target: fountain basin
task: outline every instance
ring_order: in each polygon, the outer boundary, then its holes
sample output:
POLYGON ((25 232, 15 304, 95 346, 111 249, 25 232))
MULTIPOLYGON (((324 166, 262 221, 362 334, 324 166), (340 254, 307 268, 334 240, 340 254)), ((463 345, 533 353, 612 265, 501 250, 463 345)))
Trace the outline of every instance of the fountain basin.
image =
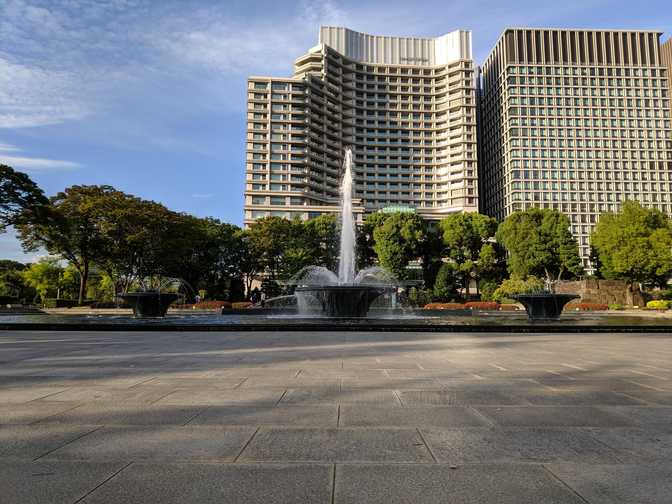
POLYGON ((119 296, 132 307, 134 315, 141 318, 152 317, 164 317, 168 309, 169 305, 177 299, 178 295, 174 293, 162 293, 155 291, 145 291, 128 293, 119 296))
POLYGON ((522 294, 510 296, 514 299, 524 305, 529 319, 532 320, 555 320, 559 319, 565 305, 571 300, 580 298, 580 296, 573 294, 537 293, 533 294, 522 294))
POLYGON ((329 317, 342 317, 351 318, 366 317, 372 302, 384 293, 391 291, 391 287, 360 285, 353 284, 351 285, 298 286, 295 291, 297 295, 308 295, 314 298, 319 302, 323 314, 329 317))

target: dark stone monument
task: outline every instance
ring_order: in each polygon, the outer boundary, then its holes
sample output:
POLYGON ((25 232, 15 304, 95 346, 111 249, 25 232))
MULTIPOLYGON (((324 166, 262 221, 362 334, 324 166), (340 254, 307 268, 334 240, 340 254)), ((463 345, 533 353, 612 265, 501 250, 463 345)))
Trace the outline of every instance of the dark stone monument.
POLYGON ((163 293, 156 291, 143 291, 124 294, 120 297, 132 307, 134 315, 141 318, 152 317, 164 317, 170 304, 178 298, 178 295, 174 293, 163 293))
POLYGON ((523 304, 530 320, 555 320, 559 319, 564 307, 569 301, 580 298, 575 294, 559 294, 547 292, 540 292, 542 293, 524 294, 513 295, 512 298, 523 304))

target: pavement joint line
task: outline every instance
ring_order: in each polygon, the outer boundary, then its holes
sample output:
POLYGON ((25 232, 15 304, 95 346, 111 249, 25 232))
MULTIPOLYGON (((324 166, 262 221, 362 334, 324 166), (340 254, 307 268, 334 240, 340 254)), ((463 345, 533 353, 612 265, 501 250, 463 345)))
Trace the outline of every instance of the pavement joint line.
POLYGON ((187 420, 182 426, 186 426, 187 425, 211 408, 211 406, 205 406, 204 408, 199 411, 194 415, 187 420))
POLYGON ((425 447, 432 458, 434 463, 438 463, 438 459, 437 458, 431 449, 429 445, 425 439, 420 429, 421 428, 417 428, 415 429, 417 433, 425 447))
POLYGON ((105 426, 103 425, 99 425, 91 430, 84 433, 59 446, 44 453, 40 455, 32 460, 34 462, 74 442, 99 430, 105 426))
POLYGON ((478 417, 485 421, 489 426, 493 428, 497 428, 499 426, 496 422, 479 410, 474 406, 466 406, 466 409, 470 410, 475 413, 478 417))
POLYGON ((577 497, 587 504, 591 502, 584 497, 576 490, 568 484, 558 476, 545 464, 541 464, 541 466, 551 477, 557 481, 564 487, 577 497))
POLYGON ((86 404, 87 403, 80 403, 61 411, 48 415, 44 417, 29 423, 26 425, 36 425, 55 416, 61 415, 61 414, 69 412, 77 408, 86 404))
POLYGON ((331 496, 331 504, 335 504, 336 481, 336 465, 334 462, 333 467, 332 481, 331 496))
POLYGON ((400 407, 405 408, 407 407, 401 399, 401 398, 397 390, 394 390, 392 391, 396 399, 400 406, 400 407))
POLYGON ((624 379, 624 381, 630 383, 659 392, 665 392, 665 390, 645 384, 637 382, 633 380, 624 379))
POLYGON ((57 392, 53 392, 48 394, 44 396, 38 397, 29 401, 27 401, 22 404, 27 404, 36 402, 49 397, 60 394, 69 390, 73 388, 74 387, 67 387, 57 392))
POLYGON ((132 461, 122 467, 96 486, 74 502, 73 504, 77 504, 83 500, 94 492, 103 485, 111 480, 124 470, 135 462, 132 461))
POLYGON ((653 402, 633 396, 629 394, 624 392, 620 392, 619 394, 620 394, 631 399, 633 399, 641 403, 642 406, 649 405, 660 405, 657 403, 653 402))
POLYGON ((282 394, 280 398, 278 400, 274 405, 274 407, 277 407, 281 402, 287 394, 289 390, 285 389, 282 394))
POLYGON ((336 427, 338 428, 340 427, 340 423, 341 407, 340 402, 337 407, 337 423, 336 427))
POLYGON ((248 381, 249 377, 243 377, 243 378, 232 390, 240 389, 245 382, 248 381))
POLYGON ((155 404, 162 399, 170 395, 177 390, 171 390, 171 391, 161 396, 155 400, 151 401, 148 401, 148 404, 151 405, 155 404))
POLYGON ((488 365, 492 367, 501 371, 508 371, 508 369, 504 367, 498 365, 494 363, 489 363, 488 365))
POLYGON ((640 364, 641 367, 644 367, 658 370, 666 372, 670 372, 671 371, 670 369, 662 368, 655 366, 643 364, 640 364))
POLYGON ((126 388, 128 389, 132 389, 139 386, 147 383, 157 378, 158 377, 154 376, 147 379, 134 384, 126 388))
POLYGON ((578 366, 570 364, 564 363, 563 363, 560 365, 567 367, 575 369, 582 371, 589 371, 588 369, 578 366))
POLYGON ((244 445, 240 451, 232 461, 232 463, 236 463, 240 457, 246 449, 250 444, 261 428, 261 426, 258 426, 252 435, 244 445))
POLYGON ((636 374, 652 377, 658 379, 665 380, 669 380, 665 377, 663 377, 656 375, 643 372, 634 370, 625 370, 636 374))

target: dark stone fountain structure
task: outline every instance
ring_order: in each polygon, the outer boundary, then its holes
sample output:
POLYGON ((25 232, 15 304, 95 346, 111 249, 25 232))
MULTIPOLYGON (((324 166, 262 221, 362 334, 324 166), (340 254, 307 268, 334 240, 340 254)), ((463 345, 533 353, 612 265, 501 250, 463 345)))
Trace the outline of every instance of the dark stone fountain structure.
POLYGON ((512 295, 512 298, 524 305, 529 319, 533 321, 536 320, 558 320, 565 306, 569 301, 580 298, 575 294, 558 294, 551 292, 540 292, 536 293, 512 295))
POLYGON ((350 285, 328 285, 300 286, 296 288, 295 292, 303 296, 308 296, 317 300, 321 308, 321 312, 328 317, 343 317, 347 318, 366 317, 372 302, 382 295, 391 290, 390 287, 379 286, 359 285, 354 284, 350 285))
POLYGON ((164 317, 171 303, 178 299, 178 295, 174 293, 165 293, 157 291, 141 291, 124 294, 120 296, 123 300, 131 306, 133 310, 134 316, 141 318, 160 317, 164 317))

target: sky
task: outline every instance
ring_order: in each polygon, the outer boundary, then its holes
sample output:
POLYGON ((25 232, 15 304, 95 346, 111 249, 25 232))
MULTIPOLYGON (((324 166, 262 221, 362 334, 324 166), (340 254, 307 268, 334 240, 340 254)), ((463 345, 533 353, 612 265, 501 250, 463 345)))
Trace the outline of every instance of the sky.
MULTIPOLYGON (((438 1, 380 0, 297 0, 0 0, 0 162, 30 175, 49 196, 73 184, 109 184, 121 190, 162 203, 172 209, 215 218, 241 225, 243 216, 246 80, 249 75, 292 75, 293 61, 317 43, 319 25, 338 25, 373 34, 432 37, 458 29, 472 30, 475 63, 480 65, 506 26, 661 30, 664 41, 672 35, 672 10, 668 0, 621 1, 567 0, 562 2, 481 0, 438 1)), ((0 236, 0 258, 30 261, 11 232, 0 236)))

